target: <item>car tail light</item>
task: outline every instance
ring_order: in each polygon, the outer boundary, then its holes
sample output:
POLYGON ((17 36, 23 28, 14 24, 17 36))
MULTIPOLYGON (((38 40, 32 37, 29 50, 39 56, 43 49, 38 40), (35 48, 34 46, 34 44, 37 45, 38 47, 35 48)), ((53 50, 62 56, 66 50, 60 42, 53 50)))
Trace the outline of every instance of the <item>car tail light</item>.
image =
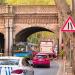
POLYGON ((23 73, 24 70, 20 69, 16 69, 18 70, 14 70, 10 73, 20 74, 23 73))

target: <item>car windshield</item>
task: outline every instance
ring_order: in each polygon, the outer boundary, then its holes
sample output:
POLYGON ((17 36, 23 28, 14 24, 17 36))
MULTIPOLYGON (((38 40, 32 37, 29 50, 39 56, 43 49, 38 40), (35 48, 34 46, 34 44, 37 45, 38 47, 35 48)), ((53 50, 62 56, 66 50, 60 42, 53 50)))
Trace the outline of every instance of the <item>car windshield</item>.
POLYGON ((47 58, 47 56, 45 55, 37 55, 37 58, 47 58))
POLYGON ((17 59, 0 59, 0 65, 18 65, 19 64, 19 60, 17 59))

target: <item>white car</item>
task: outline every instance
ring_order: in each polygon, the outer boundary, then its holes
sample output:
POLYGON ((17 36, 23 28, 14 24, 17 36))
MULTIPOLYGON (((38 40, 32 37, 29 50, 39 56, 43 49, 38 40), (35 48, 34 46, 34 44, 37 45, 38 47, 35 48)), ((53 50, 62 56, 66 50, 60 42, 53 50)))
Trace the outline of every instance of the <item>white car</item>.
POLYGON ((0 75, 34 75, 34 71, 32 67, 28 64, 27 63, 25 59, 26 58, 20 57, 14 57, 10 56, 6 56, 4 57, 0 57, 0 75))

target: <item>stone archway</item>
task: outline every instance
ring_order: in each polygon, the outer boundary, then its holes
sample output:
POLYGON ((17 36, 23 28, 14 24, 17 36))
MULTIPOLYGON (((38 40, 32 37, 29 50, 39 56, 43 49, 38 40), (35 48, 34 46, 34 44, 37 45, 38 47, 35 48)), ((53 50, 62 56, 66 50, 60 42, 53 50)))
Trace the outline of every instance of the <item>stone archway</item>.
POLYGON ((10 6, 5 5, 1 5, 0 7, 1 7, 0 9, 1 13, 1 17, 3 17, 3 19, 1 18, 0 22, 1 20, 0 24, 2 24, 1 29, 2 27, 2 29, 5 34, 5 55, 12 55, 12 49, 13 41, 15 38, 16 34, 20 32, 20 31, 29 27, 37 26, 38 27, 44 27, 54 32, 55 32, 56 28, 59 24, 58 23, 58 10, 56 6, 54 5, 49 6, 48 4, 47 6, 45 5, 42 6, 40 5, 35 6, 35 5, 30 6, 32 5, 26 5, 28 6, 24 5, 15 6, 17 5, 13 6, 9 5, 10 6), (36 10, 38 11, 35 11, 36 10))
MULTIPOLYGON (((27 43, 32 43, 27 41, 29 40, 26 39, 31 35, 38 32, 45 31, 53 33, 55 33, 53 34, 57 37, 55 32, 47 28, 38 26, 34 26, 32 27, 28 27, 24 29, 23 29, 16 34, 15 37, 15 41, 14 45, 17 46, 17 47, 19 50, 18 45, 22 44, 20 45, 24 44, 23 45, 25 48, 26 51, 27 49, 26 47, 27 43)), ((56 41, 54 42, 57 42, 58 45, 58 41, 59 40, 55 39, 54 40, 58 40, 56 41)), ((50 38, 51 37, 47 38, 46 40, 50 38)), ((53 40, 52 38, 51 39, 53 40)), ((39 39, 38 38, 38 40, 39 40, 39 39)), ((33 42, 33 44, 34 44, 34 43, 33 42)), ((38 43, 37 42, 37 44, 38 44, 38 43)))
POLYGON ((38 32, 42 31, 46 31, 53 32, 54 34, 54 32, 50 30, 43 27, 30 27, 26 28, 22 30, 18 33, 16 34, 15 39, 16 42, 23 41, 21 42, 26 42, 28 37, 32 34, 38 32))

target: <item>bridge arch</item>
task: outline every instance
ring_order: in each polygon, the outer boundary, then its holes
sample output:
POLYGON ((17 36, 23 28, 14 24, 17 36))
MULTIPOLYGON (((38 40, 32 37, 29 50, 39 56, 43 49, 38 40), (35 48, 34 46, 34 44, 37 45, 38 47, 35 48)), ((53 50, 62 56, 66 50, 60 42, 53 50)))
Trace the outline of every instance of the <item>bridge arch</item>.
POLYGON ((24 29, 17 33, 15 37, 15 41, 18 42, 23 41, 21 42, 26 42, 28 37, 32 34, 38 32, 42 31, 46 31, 53 32, 54 34, 54 32, 46 28, 42 27, 37 27, 39 26, 35 27, 36 26, 32 27, 29 27, 24 29))

